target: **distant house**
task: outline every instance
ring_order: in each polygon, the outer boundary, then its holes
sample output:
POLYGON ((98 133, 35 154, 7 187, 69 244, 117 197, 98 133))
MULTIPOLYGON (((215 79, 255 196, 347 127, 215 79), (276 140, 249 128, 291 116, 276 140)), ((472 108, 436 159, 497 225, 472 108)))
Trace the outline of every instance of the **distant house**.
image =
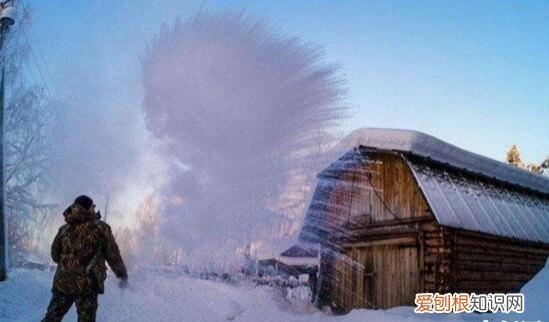
POLYGON ((305 274, 310 276, 316 275, 319 263, 318 251, 312 248, 310 249, 303 248, 299 245, 295 245, 283 252, 279 256, 272 258, 259 260, 259 273, 262 275, 282 275, 293 276, 297 279, 300 275, 305 274))
POLYGON ((320 306, 328 305, 342 312, 361 307, 382 308, 404 305, 414 305, 415 294, 419 292, 473 292, 477 293, 516 292, 543 267, 549 254, 549 179, 464 150, 425 134, 408 130, 365 129, 356 131, 345 141, 340 159, 319 174, 317 186, 300 235, 301 245, 320 245, 320 264, 318 302, 320 306))
POLYGON ((318 256, 318 249, 316 248, 306 248, 299 245, 294 245, 280 254, 281 257, 292 258, 317 258, 318 256))

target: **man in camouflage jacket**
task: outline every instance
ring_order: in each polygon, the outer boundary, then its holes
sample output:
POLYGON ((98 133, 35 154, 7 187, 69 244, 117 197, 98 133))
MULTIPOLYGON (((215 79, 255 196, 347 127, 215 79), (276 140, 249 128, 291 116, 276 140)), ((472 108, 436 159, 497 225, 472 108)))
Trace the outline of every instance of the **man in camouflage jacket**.
POLYGON ((52 297, 45 316, 42 322, 61 321, 74 302, 77 309, 79 322, 88 321, 95 321, 98 304, 98 294, 104 293, 104 282, 106 278, 106 261, 120 281, 120 287, 125 287, 127 283, 127 272, 109 225, 101 220, 100 212, 95 212, 95 206, 90 198, 86 196, 79 196, 72 205, 65 210, 63 214, 66 222, 59 230, 52 244, 51 254, 53 261, 58 264, 53 283, 52 297))

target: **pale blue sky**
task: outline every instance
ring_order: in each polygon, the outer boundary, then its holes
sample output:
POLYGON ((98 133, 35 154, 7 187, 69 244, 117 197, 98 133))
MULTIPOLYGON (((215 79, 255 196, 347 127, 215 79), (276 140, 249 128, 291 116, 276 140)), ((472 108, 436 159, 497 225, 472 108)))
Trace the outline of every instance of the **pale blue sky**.
POLYGON ((107 1, 25 0, 36 9, 34 28, 61 100, 73 97, 77 80, 83 77, 92 78, 103 86, 96 99, 139 108, 142 97, 140 81, 139 59, 144 45, 158 30, 161 23, 170 23, 178 15, 184 18, 203 8, 212 10, 241 9, 264 18, 281 31, 324 46, 327 60, 340 64, 350 93, 347 101, 353 108, 345 131, 366 126, 404 128, 420 130, 472 151, 502 160, 507 149, 513 143, 518 144, 526 160, 538 162, 549 153, 549 1, 504 1, 271 1, 128 1, 107 1))

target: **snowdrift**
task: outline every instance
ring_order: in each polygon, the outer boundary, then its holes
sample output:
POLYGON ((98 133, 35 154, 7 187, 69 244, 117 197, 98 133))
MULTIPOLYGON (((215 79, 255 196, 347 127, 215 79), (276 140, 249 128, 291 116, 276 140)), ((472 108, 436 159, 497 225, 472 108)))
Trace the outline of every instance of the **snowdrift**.
MULTIPOLYGON (((100 305, 98 313, 98 321, 134 322, 139 321, 161 321, 218 322, 222 321, 263 322, 354 322, 375 321, 386 322, 445 321, 515 321, 547 321, 549 317, 548 303, 549 283, 549 264, 521 290, 525 295, 525 314, 462 314, 446 315, 442 314, 424 315, 415 314, 412 307, 403 307, 386 310, 355 310, 344 316, 332 316, 319 311, 298 309, 295 305, 284 300, 269 287, 256 287, 246 284, 238 286, 187 277, 174 277, 157 274, 133 274, 131 289, 119 290, 115 278, 109 277, 106 284, 106 294, 100 296, 100 305)), ((47 306, 50 296, 50 287, 53 274, 36 270, 21 270, 13 270, 8 281, 0 284, 0 321, 21 322, 39 321, 47 306)), ((73 307, 64 320, 71 322, 76 321, 75 311, 73 307)))

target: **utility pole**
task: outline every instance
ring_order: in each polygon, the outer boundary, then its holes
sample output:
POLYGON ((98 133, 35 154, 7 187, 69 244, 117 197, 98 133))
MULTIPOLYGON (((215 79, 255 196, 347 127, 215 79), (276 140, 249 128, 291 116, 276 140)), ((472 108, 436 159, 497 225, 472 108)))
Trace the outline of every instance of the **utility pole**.
POLYGON ((0 2, 1 15, 0 16, 0 57, 1 61, 0 84, 0 281, 4 281, 7 277, 8 257, 8 239, 6 211, 6 206, 5 163, 5 139, 4 135, 5 129, 5 109, 4 105, 5 95, 5 57, 3 48, 4 46, 4 40, 9 27, 15 23, 14 16, 15 14, 12 1, 10 0, 0 2))

